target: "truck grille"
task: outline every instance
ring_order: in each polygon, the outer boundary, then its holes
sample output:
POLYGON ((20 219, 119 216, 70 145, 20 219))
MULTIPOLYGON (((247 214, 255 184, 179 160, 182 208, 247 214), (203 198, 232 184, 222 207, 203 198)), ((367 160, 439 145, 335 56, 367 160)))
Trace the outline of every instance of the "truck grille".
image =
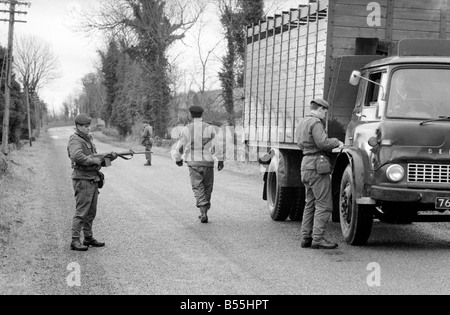
POLYGON ((408 182, 415 183, 438 183, 436 184, 450 183, 450 165, 425 164, 408 164, 408 182))

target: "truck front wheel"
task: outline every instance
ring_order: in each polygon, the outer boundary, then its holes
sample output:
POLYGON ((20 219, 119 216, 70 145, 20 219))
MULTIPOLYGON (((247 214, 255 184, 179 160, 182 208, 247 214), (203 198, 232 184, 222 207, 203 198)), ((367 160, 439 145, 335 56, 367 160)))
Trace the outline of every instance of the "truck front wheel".
POLYGON ((373 206, 359 205, 356 203, 355 188, 355 184, 351 165, 348 165, 344 173, 341 181, 340 194, 340 200, 339 204, 341 228, 345 240, 348 244, 358 246, 365 245, 369 239, 372 229, 374 210, 373 206))

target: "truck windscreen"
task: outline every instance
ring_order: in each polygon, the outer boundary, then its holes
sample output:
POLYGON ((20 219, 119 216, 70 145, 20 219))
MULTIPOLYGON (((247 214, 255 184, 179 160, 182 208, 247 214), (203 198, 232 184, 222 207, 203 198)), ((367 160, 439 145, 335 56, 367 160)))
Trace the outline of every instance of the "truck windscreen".
POLYGON ((404 69, 398 70, 393 73, 387 106, 386 116, 390 118, 411 119, 432 119, 450 115, 450 69, 436 68, 422 69, 404 69))

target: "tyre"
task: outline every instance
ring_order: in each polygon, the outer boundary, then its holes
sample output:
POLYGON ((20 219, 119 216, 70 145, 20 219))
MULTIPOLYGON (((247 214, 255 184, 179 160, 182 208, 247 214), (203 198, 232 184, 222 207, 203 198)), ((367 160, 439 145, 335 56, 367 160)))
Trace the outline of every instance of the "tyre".
POLYGON ((355 186, 351 164, 346 169, 343 175, 340 188, 340 203, 339 203, 341 227, 344 239, 349 245, 360 246, 366 244, 370 236, 372 229, 374 213, 374 206, 360 205, 356 204, 355 186))
POLYGON ((305 190, 303 187, 297 189, 295 194, 294 201, 292 205, 292 208, 289 215, 289 219, 292 221, 302 221, 305 204, 305 190))
POLYGON ((333 207, 332 218, 331 218, 333 223, 340 223, 340 193, 338 188, 334 189, 333 190, 333 207))
POLYGON ((285 221, 288 217, 290 215, 294 200, 295 194, 296 193, 295 188, 289 187, 280 187, 278 181, 277 172, 269 172, 267 180, 267 189, 268 205, 269 213, 271 217, 274 221, 285 221))

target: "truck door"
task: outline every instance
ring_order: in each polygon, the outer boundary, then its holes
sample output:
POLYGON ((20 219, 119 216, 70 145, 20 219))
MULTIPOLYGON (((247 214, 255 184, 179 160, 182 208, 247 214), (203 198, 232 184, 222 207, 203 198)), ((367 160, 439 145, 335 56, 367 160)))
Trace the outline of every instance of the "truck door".
POLYGON ((367 86, 365 100, 360 115, 361 121, 376 121, 380 120, 383 114, 385 106, 386 90, 387 74, 386 70, 381 72, 376 72, 369 74, 369 81, 367 82, 367 86))
POLYGON ((376 128, 374 126, 367 126, 368 123, 379 122, 383 116, 386 105, 386 94, 387 70, 379 70, 366 75, 364 80, 361 80, 357 101, 356 99, 356 105, 351 122, 348 127, 346 138, 346 144, 352 146, 365 148, 369 138, 374 136, 374 130, 368 131, 362 131, 360 126, 365 125, 370 129, 376 128), (365 140, 365 144, 361 143, 365 140))

